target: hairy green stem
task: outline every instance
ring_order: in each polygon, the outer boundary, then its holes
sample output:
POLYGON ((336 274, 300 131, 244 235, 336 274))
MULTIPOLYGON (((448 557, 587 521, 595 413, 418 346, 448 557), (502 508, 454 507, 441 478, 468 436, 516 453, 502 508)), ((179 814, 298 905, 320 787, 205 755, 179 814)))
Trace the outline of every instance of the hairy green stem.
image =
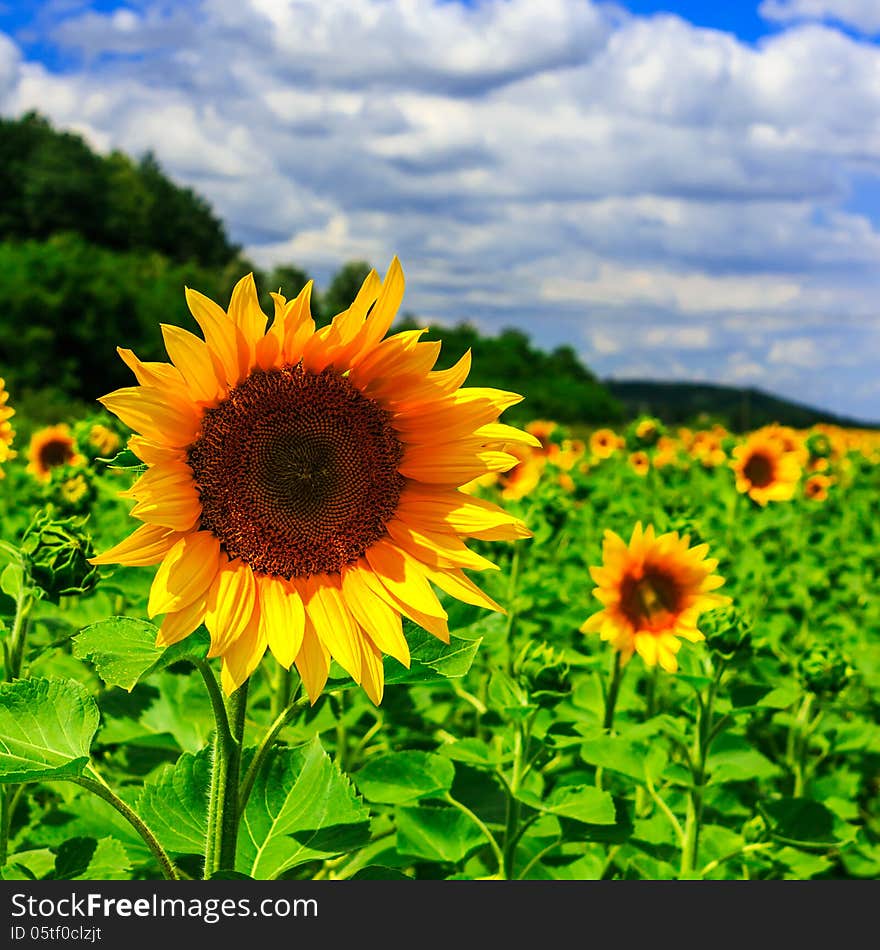
POLYGON ((143 821, 104 781, 100 776, 93 772, 91 775, 86 774, 72 778, 72 782, 88 790, 112 806, 135 830, 143 840, 157 861, 165 878, 171 880, 179 879, 179 874, 168 855, 162 847, 151 830, 143 821))
POLYGON ((681 860, 681 876, 691 875, 698 865, 699 843, 703 812, 703 804, 706 779, 706 765, 712 741, 716 734, 713 728, 713 707, 725 665, 723 661, 719 663, 704 700, 698 693, 697 700, 698 704, 691 758, 691 787, 688 800, 681 860))
POLYGON ((239 793, 239 814, 243 813, 248 801, 257 776, 278 734, 291 720, 298 711, 309 703, 309 699, 304 696, 298 700, 294 699, 287 708, 280 712, 262 738, 241 782, 239 793))
MULTIPOLYGON (((4 680, 10 683, 20 677, 27 635, 29 616, 35 602, 34 590, 23 580, 16 598, 16 609, 12 627, 8 640, 3 640, 4 658, 4 680)), ((0 790, 0 867, 7 861, 12 822, 16 803, 21 789, 20 785, 4 785, 0 790)))
POLYGON ((473 811, 453 797, 450 793, 446 792, 443 799, 470 819, 481 832, 486 839, 496 859, 499 879, 505 879, 505 857, 495 837, 483 821, 473 811))
MULTIPOLYGON (((223 703, 223 715, 218 715, 219 710, 215 707, 216 726, 213 749, 205 862, 203 876, 207 880, 220 870, 234 870, 240 813, 239 806, 239 783, 248 687, 248 680, 223 703)), ((212 672, 210 678, 218 688, 212 672)))
MULTIPOLYGON (((604 692, 604 704, 603 727, 606 733, 611 733, 613 726, 619 692, 625 668, 619 651, 613 650, 612 665, 608 687, 604 692)), ((595 776, 595 784, 600 791, 603 787, 603 777, 604 773, 602 767, 597 766, 595 776)))

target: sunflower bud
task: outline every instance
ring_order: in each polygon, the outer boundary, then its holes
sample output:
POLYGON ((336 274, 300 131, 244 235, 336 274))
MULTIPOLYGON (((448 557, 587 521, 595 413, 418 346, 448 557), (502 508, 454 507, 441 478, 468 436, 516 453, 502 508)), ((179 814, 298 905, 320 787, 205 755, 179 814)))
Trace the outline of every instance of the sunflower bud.
POLYGON ((852 669, 848 659, 837 649, 827 644, 816 644, 800 660, 797 667, 798 676, 805 689, 818 695, 832 698, 841 692, 848 684, 852 675, 852 669))
POLYGON ((566 694, 570 689, 568 681, 569 666, 562 653, 544 641, 527 641, 513 662, 513 674, 533 698, 539 698, 539 693, 546 696, 566 694))
POLYGON ((737 655, 741 656, 748 652, 750 643, 752 624, 752 619, 731 604, 711 611, 704 616, 700 626, 707 639, 709 649, 725 659, 730 659, 737 655))
POLYGON ((809 435, 806 440, 806 445, 811 459, 828 458, 832 455, 833 449, 831 441, 827 434, 820 432, 814 432, 809 435))
POLYGON ((654 446, 665 433, 665 428, 659 419, 649 416, 642 416, 634 421, 626 430, 625 439, 627 447, 633 450, 646 449, 654 446))
POLYGON ((90 537, 82 530, 86 519, 81 517, 62 519, 54 518, 52 507, 40 511, 34 516, 22 539, 21 550, 30 578, 51 602, 57 603, 61 596, 85 593, 93 588, 98 578, 98 569, 87 561, 94 553, 90 537))

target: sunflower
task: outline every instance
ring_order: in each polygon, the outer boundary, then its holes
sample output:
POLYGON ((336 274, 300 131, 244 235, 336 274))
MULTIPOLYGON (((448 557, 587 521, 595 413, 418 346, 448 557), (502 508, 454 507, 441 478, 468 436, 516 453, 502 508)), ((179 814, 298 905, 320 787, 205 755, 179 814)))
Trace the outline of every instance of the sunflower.
POLYGON ((590 450, 593 456, 600 459, 606 459, 611 457, 618 449, 620 445, 620 439, 613 430, 607 428, 603 428, 594 431, 591 435, 589 440, 590 450))
POLYGON ((786 450, 785 445, 773 435, 766 432, 757 431, 748 437, 744 443, 735 447, 731 464, 736 476, 736 490, 746 494, 759 505, 764 506, 770 501, 784 501, 792 498, 801 474, 801 467, 795 454, 786 450))
POLYGON ((672 673, 678 668, 676 655, 681 645, 679 637, 695 643, 706 638, 697 628, 698 617, 704 612, 729 603, 731 598, 713 592, 725 582, 714 572, 718 560, 706 558, 708 544, 689 547, 689 536, 671 532, 656 536, 652 524, 644 529, 640 521, 635 527, 628 545, 614 532, 605 530, 602 566, 589 569, 598 586, 592 591, 605 608, 587 619, 580 629, 584 632, 599 632, 602 639, 610 642, 626 663, 636 651, 649 667, 658 664, 672 673))
POLYGON ((40 481, 45 482, 49 480, 53 468, 66 465, 78 465, 84 463, 84 458, 76 451, 76 441, 65 423, 37 430, 32 436, 29 444, 28 453, 29 463, 26 469, 40 481))
POLYGON ((507 471, 497 476, 497 483, 500 488, 501 497, 507 500, 516 500, 524 497, 532 492, 537 486, 545 469, 547 462, 547 456, 541 451, 537 451, 526 445, 507 446, 507 450, 516 457, 516 464, 507 471))
POLYGON ((110 428, 97 422, 90 427, 87 435, 87 439, 89 447, 105 458, 113 455, 119 450, 121 443, 119 435, 110 428))
POLYGON ((628 457, 628 464, 635 473, 640 476, 646 476, 651 466, 650 460, 646 452, 639 450, 631 453, 628 457))
MULTIPOLYGON (((15 413, 14 408, 7 406, 9 395, 5 388, 5 380, 0 377, 0 465, 16 456, 15 451, 11 448, 15 433, 9 420, 15 413)), ((6 476, 0 467, 0 479, 6 476)))
POLYGON ((828 496, 828 491, 833 481, 831 477, 821 474, 813 474, 804 482, 804 496, 812 501, 823 502, 827 500, 828 496))
POLYGON ((501 412, 522 399, 516 394, 487 388, 461 388, 470 368, 469 352, 448 370, 433 371, 441 343, 421 341, 424 330, 408 330, 385 338, 404 295, 404 275, 395 257, 383 281, 372 270, 350 307, 317 331, 309 309, 311 283, 292 301, 274 293, 275 317, 268 330, 251 274, 237 282, 227 311, 189 288, 185 297, 204 339, 176 326, 162 325, 170 363, 142 363, 130 350, 118 350, 140 385, 115 391, 99 400, 135 432, 128 446, 148 467, 126 494, 137 501, 130 513, 145 523, 130 536, 95 559, 98 564, 159 565, 149 594, 148 615, 162 617, 157 644, 178 643, 204 623, 211 637, 210 656, 222 658, 221 682, 229 694, 255 670, 267 648, 286 669, 295 664, 312 703, 322 693, 333 658, 378 705, 383 695, 383 653, 408 666, 410 657, 400 618, 407 617, 441 639, 448 640, 447 615, 434 589, 490 610, 501 610, 464 572, 495 567, 461 539, 512 540, 530 536, 524 524, 495 505, 457 490, 486 472, 506 471, 519 460, 500 446, 538 443, 532 436, 497 421, 501 412))

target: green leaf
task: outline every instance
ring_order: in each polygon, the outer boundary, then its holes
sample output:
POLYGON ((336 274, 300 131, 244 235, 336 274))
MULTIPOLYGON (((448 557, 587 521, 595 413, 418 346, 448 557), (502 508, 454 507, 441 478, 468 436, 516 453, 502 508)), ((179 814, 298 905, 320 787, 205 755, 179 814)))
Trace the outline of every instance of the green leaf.
POLYGON ((87 626, 74 639, 74 654, 77 658, 91 660, 100 678, 109 686, 117 686, 130 691, 145 676, 176 661, 190 656, 202 658, 207 654, 207 635, 187 637, 180 643, 168 648, 157 647, 155 643, 158 630, 154 624, 132 617, 115 616, 87 626))
POLYGON ((17 599, 21 591, 24 579, 24 574, 22 566, 18 563, 13 562, 6 565, 6 566, 0 574, 0 590, 13 599, 17 599))
POLYGON ((178 854, 204 854, 207 834, 207 807, 211 768, 210 750, 206 749, 195 755, 186 752, 172 765, 166 765, 157 775, 146 782, 139 797, 136 810, 166 850, 178 854))
POLYGON ((495 748, 478 738, 469 737, 447 743, 439 748, 438 754, 447 758, 470 765, 476 768, 494 770, 501 762, 501 755, 495 748))
POLYGON ((58 849, 52 878, 60 880, 84 879, 89 880, 123 880, 129 877, 130 863, 126 850, 118 840, 108 837, 98 840, 86 837, 76 837, 63 842, 58 849))
POLYGON ((31 678, 0 685, 0 782, 24 782, 70 778, 81 774, 89 762, 89 750, 99 723, 98 707, 85 688, 74 680, 67 681, 31 678))
POLYGON ((486 839, 481 832, 467 816, 455 808, 419 806, 415 807, 398 807, 395 811, 397 830, 397 849, 400 854, 427 860, 459 863, 477 846, 486 843, 486 839))
POLYGON ((168 734, 172 736, 180 749, 194 754, 204 748, 215 726, 209 699, 205 691, 200 677, 172 674, 165 671, 157 679, 159 695, 149 708, 139 718, 139 724, 155 736, 168 734))
POLYGON ((770 824, 771 834, 787 844, 807 846, 830 846, 836 844, 839 838, 834 834, 835 816, 830 810, 820 803, 807 798, 783 798, 772 802, 764 803, 761 807, 770 824))
POLYGON ((745 738, 728 733, 720 736, 713 745, 708 760, 709 785, 721 785, 728 782, 770 778, 779 774, 780 768, 752 747, 745 738))
POLYGON ((449 644, 444 643, 432 635, 409 623, 406 629, 406 637, 410 647, 411 665, 408 670, 395 660, 385 657, 385 684, 430 683, 463 676, 469 671, 482 639, 467 640, 451 635, 449 644))
POLYGON ((613 799, 609 793, 587 785, 556 787, 547 798, 542 800, 538 795, 521 788, 516 797, 531 807, 554 815, 587 824, 612 825, 616 823, 616 811, 613 799))
POLYGON ((409 804, 428 797, 440 797, 450 789, 455 776, 455 768, 450 760, 439 755, 417 751, 403 751, 382 756, 367 762, 353 777, 360 792, 369 801, 388 804, 409 804))
POLYGON ((55 862, 55 855, 47 848, 38 848, 15 853, 9 856, 7 863, 0 870, 0 880, 35 880, 43 878, 51 872, 55 862))
POLYGON ((242 819, 239 840, 237 868, 258 880, 275 879, 295 866, 314 860, 323 860, 361 847, 369 838, 369 811, 357 797, 348 780, 329 757, 316 737, 310 742, 300 747, 277 749, 272 752, 258 775, 242 819))
POLYGON ((604 735, 600 734, 583 743, 581 750, 581 758, 589 764, 618 772, 643 783, 647 777, 655 778, 661 774, 668 758, 666 752, 658 745, 648 745, 619 736, 604 735))

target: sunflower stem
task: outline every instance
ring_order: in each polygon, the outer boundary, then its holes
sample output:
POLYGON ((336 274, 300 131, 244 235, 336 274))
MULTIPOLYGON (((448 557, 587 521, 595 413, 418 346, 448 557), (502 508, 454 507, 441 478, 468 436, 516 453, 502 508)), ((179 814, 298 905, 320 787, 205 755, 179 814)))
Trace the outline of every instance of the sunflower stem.
POLYGON ((691 787, 688 800, 681 860, 681 877, 690 876, 698 866, 699 843, 703 812, 703 799, 706 780, 706 765, 711 744, 717 733, 713 728, 713 709, 716 696, 726 664, 722 661, 718 664, 712 680, 707 689, 705 698, 697 693, 697 712, 691 756, 691 787))
MULTIPOLYGON (((13 626, 8 639, 3 641, 4 655, 4 681, 11 682, 20 677, 26 642, 29 616, 35 602, 34 590, 28 582, 26 572, 16 598, 16 607, 13 626)), ((5 865, 8 855, 8 846, 15 807, 21 787, 17 785, 5 785, 0 791, 0 866, 5 865)))
POLYGON ((91 792, 109 804, 130 824, 143 840, 161 868, 163 876, 169 880, 179 879, 180 875, 173 863, 151 830, 143 821, 110 787, 106 782, 91 766, 88 771, 82 775, 69 780, 91 792))
MULTIPOLYGON (((239 820, 239 784, 244 727, 247 701, 248 680, 222 703, 223 712, 220 716, 214 703, 216 725, 213 750, 205 860, 203 876, 206 881, 219 872, 234 870, 239 820)), ((213 698, 218 688, 214 674, 208 669, 216 690, 209 689, 213 698)))
POLYGON ((292 719, 299 710, 310 703, 307 695, 299 699, 294 699, 275 719, 261 740, 241 782, 239 793, 239 815, 243 814, 247 804, 257 776, 278 734, 292 719))
MULTIPOLYGON (((612 666, 607 690, 605 692, 605 704, 603 720, 603 730, 610 734, 612 730, 619 691, 625 669, 621 659, 621 653, 617 650, 613 650, 612 666)), ((601 790, 603 786, 603 768, 599 765, 596 769, 595 778, 596 787, 601 790)))

